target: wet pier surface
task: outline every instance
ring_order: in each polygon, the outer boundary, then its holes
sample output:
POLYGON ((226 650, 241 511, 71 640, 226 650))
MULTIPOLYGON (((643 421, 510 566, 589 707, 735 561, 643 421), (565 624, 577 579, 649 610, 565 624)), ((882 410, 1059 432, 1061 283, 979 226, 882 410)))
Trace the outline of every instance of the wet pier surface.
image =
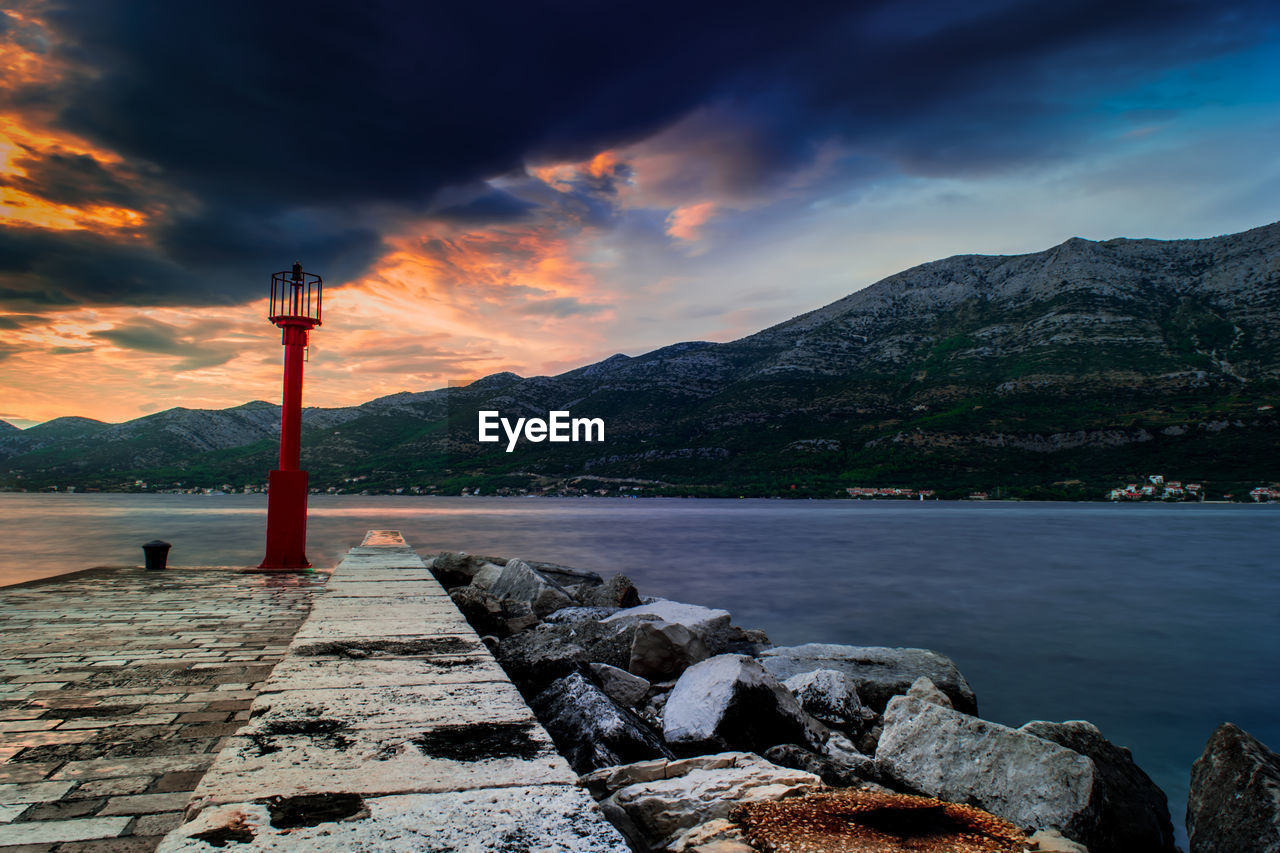
POLYGON ((116 568, 90 570, 0 590, 0 852, 45 853, 151 851, 180 821, 184 805, 225 741, 245 723, 250 705, 309 612, 314 594, 328 578, 324 573, 253 574, 227 569, 172 569, 162 572, 116 568))
POLYGON ((461 853, 622 853, 629 848, 603 817, 521 697, 424 563, 395 531, 372 531, 331 574, 247 574, 235 571, 99 569, 0 591, 0 853, 256 850, 291 851, 457 851, 461 853))

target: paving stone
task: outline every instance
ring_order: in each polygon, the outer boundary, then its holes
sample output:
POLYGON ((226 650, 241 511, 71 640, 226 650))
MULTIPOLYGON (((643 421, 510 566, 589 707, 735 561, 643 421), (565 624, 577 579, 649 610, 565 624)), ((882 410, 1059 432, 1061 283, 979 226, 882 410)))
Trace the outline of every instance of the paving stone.
POLYGON ((177 810, 181 810, 186 804, 191 795, 189 791, 160 793, 116 797, 109 800, 99 814, 103 816, 143 814, 177 810))
POLYGON ((0 764, 0 783, 25 782, 41 781, 47 778, 51 772, 59 766, 57 763, 11 763, 0 764))
MULTIPOLYGON (((135 776, 133 777, 112 778, 86 781, 82 783, 67 796, 71 799, 86 797, 109 797, 145 793, 151 786, 154 779, 150 776, 135 776)), ((198 771, 197 776, 202 775, 204 771, 198 771)))
POLYGON ((89 799, 67 800, 30 805, 22 817, 22 821, 51 820, 63 820, 92 815, 98 812, 107 801, 103 798, 87 798, 89 799))
POLYGON ((57 719, 27 719, 23 720, 6 721, 0 722, 0 733, 41 731, 57 727, 61 721, 57 719))
MULTIPOLYGON (((191 772, 179 772, 167 773, 159 777, 148 789, 147 793, 164 793, 180 791, 190 792, 194 790, 200 779, 204 775, 203 771, 193 771, 191 772)), ((123 793, 141 793, 141 791, 120 792, 123 793)))
POLYGON ((8 823, 14 820, 30 808, 30 804, 12 804, 10 805, 0 805, 0 824, 8 823))
POLYGON ((50 781, 35 782, 0 784, 0 804, 33 803, 54 801, 60 799, 75 786, 70 782, 50 781))
POLYGON ((7 845, 68 842, 117 837, 125 831, 133 818, 125 816, 100 817, 55 821, 23 822, 0 825, 0 847, 7 845))
POLYGON ((183 811, 172 811, 139 816, 131 830, 134 834, 142 836, 162 836, 181 825, 183 816, 183 811))
MULTIPOLYGON (((64 843, 56 846, 56 853, 152 853, 162 838, 154 835, 142 837, 135 836, 89 841, 64 843)), ((3 853, 9 853, 6 849, 3 853)))

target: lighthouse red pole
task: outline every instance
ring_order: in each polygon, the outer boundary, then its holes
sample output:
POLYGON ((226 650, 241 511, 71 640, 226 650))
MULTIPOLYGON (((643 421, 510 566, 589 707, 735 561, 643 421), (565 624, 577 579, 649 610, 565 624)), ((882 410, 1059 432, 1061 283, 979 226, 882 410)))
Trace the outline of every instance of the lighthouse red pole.
POLYGON ((304 354, 310 329, 320 324, 320 277, 302 273, 301 263, 296 263, 290 273, 278 273, 274 276, 270 319, 282 329, 282 342, 285 347, 279 466, 268 474, 268 505, 266 555, 259 568, 282 570, 304 569, 311 566, 305 554, 308 482, 307 472, 300 469, 301 408, 304 354), (311 316, 313 284, 315 315, 311 316))

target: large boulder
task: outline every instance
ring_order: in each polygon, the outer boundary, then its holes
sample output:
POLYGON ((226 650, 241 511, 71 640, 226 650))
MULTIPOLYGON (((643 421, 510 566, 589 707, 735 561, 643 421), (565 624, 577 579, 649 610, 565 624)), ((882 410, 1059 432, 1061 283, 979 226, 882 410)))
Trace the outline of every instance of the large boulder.
POLYGON ((636 624, 628 667, 629 672, 652 681, 658 681, 676 678, 690 666, 710 657, 710 653, 701 636, 680 624, 676 623, 642 621, 636 624))
POLYGON ((462 552, 451 552, 445 551, 439 553, 431 562, 431 571, 441 585, 448 589, 471 584, 476 573, 480 568, 489 562, 490 558, 483 557, 462 552))
POLYGON ((1095 770, 1095 799, 1097 806, 1097 819, 1093 831, 1076 838, 1096 853, 1114 850, 1129 853, 1175 853, 1174 833, 1165 794, 1135 763, 1129 750, 1107 741, 1095 725, 1086 721, 1051 722, 1035 721, 1022 726, 1021 730, 1070 749, 1093 760, 1095 770))
POLYGON ((584 588, 596 587, 604 583, 601 575, 593 571, 578 569, 544 561, 526 560, 525 562, 542 575, 563 588, 577 587, 584 588))
POLYGON ((599 688, 577 672, 553 682, 529 704, 570 765, 580 774, 603 767, 615 766, 653 758, 675 758, 673 754, 656 734, 636 715, 616 703, 599 688))
POLYGON ((523 560, 513 559, 508 561, 502 572, 487 591, 496 598, 522 601, 529 604, 536 616, 544 617, 561 608, 571 606, 576 603, 570 594, 557 583, 545 577, 523 560))
POLYGON ((600 585, 583 589, 579 597, 584 605, 605 607, 628 608, 639 606, 641 602, 637 591, 633 583, 625 575, 615 575, 600 585))
POLYGON ((1126 751, 1107 742, 1093 725, 1083 722, 1057 723, 1037 722, 1015 729, 975 718, 924 699, 902 696, 891 699, 884 716, 884 727, 876 752, 876 770, 885 778, 918 792, 945 800, 975 805, 1031 831, 1051 829, 1087 846, 1091 853, 1175 853, 1164 796, 1134 764, 1126 751))
POLYGON ((875 757, 878 774, 910 790, 947 801, 972 804, 1027 829, 1055 828, 1078 841, 1083 830, 1091 827, 1097 814, 1093 795, 1097 774, 1090 758, 1039 737, 918 699, 899 696, 889 701, 875 757))
POLYGON ((875 714, 864 707, 857 693, 856 683, 847 675, 837 670, 822 669, 799 674, 785 680, 783 685, 789 689, 806 712, 823 723, 837 728, 860 731, 875 718, 875 714))
POLYGON ((624 707, 634 707, 647 697, 652 684, 647 680, 616 667, 600 663, 591 663, 589 667, 592 677, 606 695, 624 707))
POLYGON ((782 681, 803 673, 826 669, 842 672, 853 680, 863 703, 879 714, 893 696, 906 693, 919 676, 926 676, 949 697, 957 710, 977 715, 976 699, 970 686, 950 659, 930 650, 906 648, 866 647, 812 643, 798 646, 771 648, 760 653, 760 662, 782 681))
POLYGON ((693 665, 681 675, 667 700, 663 714, 665 738, 670 745, 686 754, 733 749, 761 752, 771 746, 786 743, 815 746, 825 742, 828 731, 804 712, 791 693, 755 660, 743 655, 720 655, 693 665))
POLYGON ((587 621, 567 624, 541 624, 503 639, 494 654, 506 672, 526 694, 539 692, 553 681, 578 670, 580 664, 603 663, 623 669, 628 666, 636 628, 634 624, 587 621))
POLYGON ((1211 735, 1202 754, 1192 767, 1186 819, 1191 853, 1280 853, 1280 756, 1255 738, 1231 723, 1223 723, 1211 735))
POLYGON ((820 785, 820 779, 813 774, 777 766, 752 753, 729 752, 674 761, 659 760, 603 769, 587 775, 582 780, 597 798, 604 797, 601 806, 607 816, 636 843, 636 849, 659 849, 679 844, 680 837, 693 828, 717 819, 725 819, 733 809, 741 804, 774 800, 815 789, 820 785))
POLYGON ((470 586, 460 586, 449 591, 450 598, 466 620, 480 636, 488 635, 500 638, 510 633, 501 603, 499 600, 477 588, 470 586))
POLYGON ((729 644, 734 634, 731 624, 731 616, 728 611, 662 599, 656 599, 647 603, 625 609, 610 616, 606 621, 615 622, 658 621, 681 625, 700 637, 712 654, 719 654, 729 644))

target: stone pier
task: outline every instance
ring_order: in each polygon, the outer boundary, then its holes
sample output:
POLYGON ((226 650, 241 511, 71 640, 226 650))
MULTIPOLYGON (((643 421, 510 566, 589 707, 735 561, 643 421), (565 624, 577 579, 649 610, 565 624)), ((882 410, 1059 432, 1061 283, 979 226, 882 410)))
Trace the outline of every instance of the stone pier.
POLYGON ((630 848, 601 814, 512 684, 417 555, 395 531, 372 531, 338 566, 287 651, 252 703, 247 725, 226 742, 186 807, 186 822, 161 842, 160 853, 232 849, 325 853, 426 850, 477 853, 622 853, 630 848))
POLYGON ((396 531, 372 531, 332 572, 264 574, 232 569, 96 569, 0 590, 0 853, 130 853, 253 850, 319 853, 431 850, 476 853, 624 853, 629 847, 597 809, 506 676, 421 560, 396 531))
POLYGON ((164 834, 180 824, 183 807, 226 739, 244 725, 258 688, 282 657, 328 575, 321 573, 263 575, 222 568, 148 572, 136 567, 88 570, 0 590, 0 852, 13 853, 143 853, 154 849, 164 834))

